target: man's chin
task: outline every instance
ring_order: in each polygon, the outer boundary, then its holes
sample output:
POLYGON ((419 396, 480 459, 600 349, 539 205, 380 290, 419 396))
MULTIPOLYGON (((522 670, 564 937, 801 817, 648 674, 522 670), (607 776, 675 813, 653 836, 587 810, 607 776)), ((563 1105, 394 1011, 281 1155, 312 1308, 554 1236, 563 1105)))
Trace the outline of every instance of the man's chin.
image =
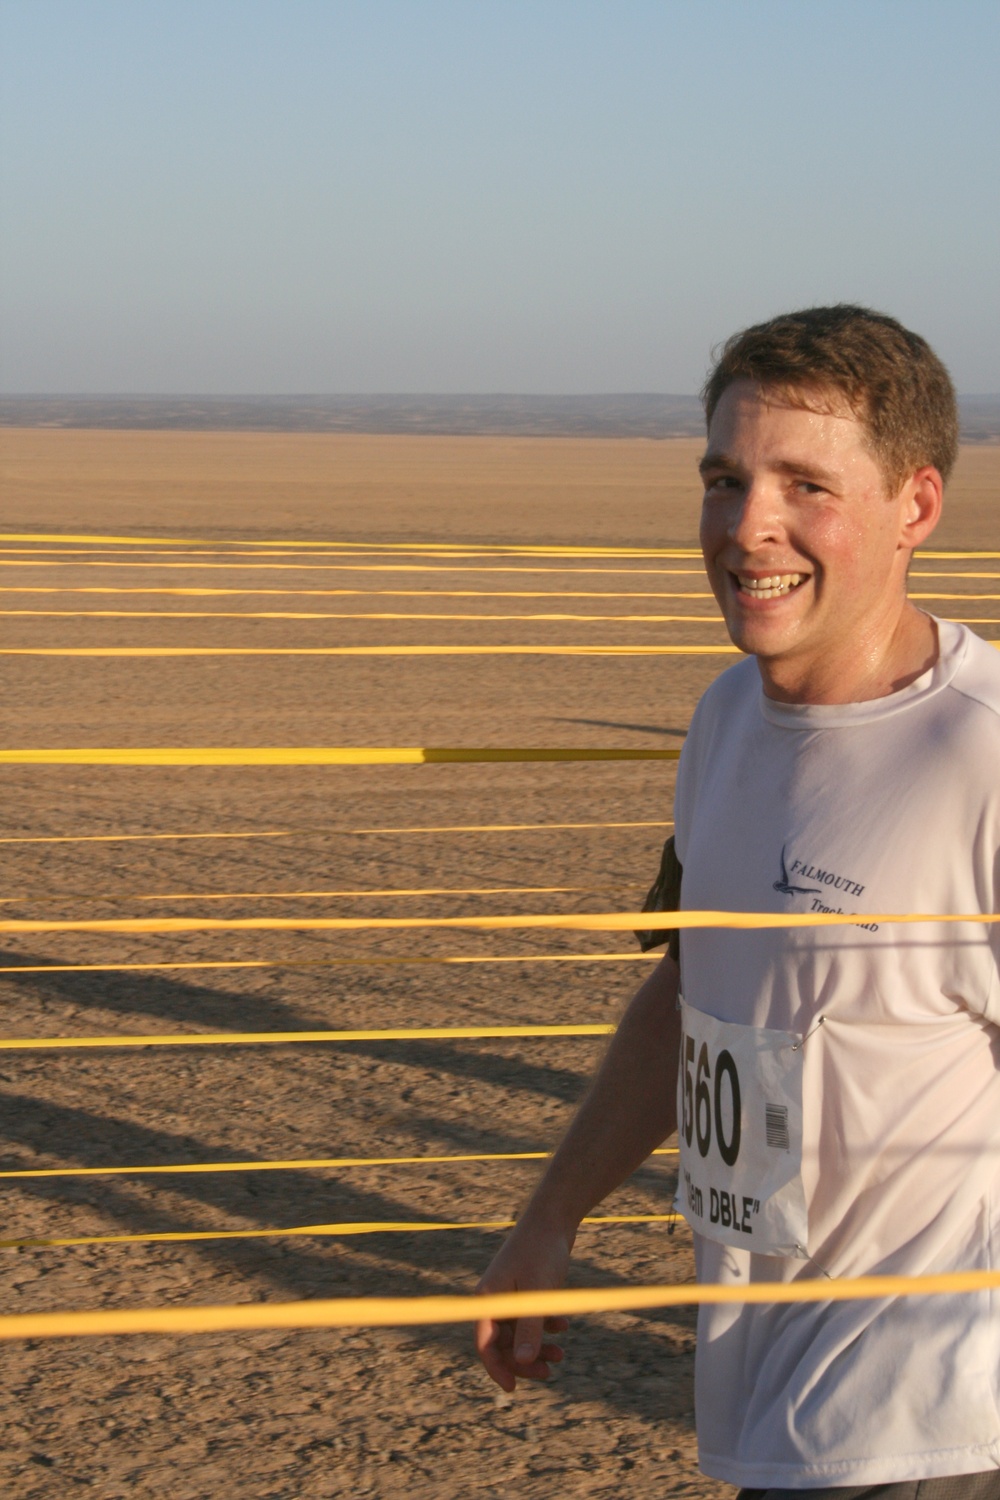
POLYGON ((795 652, 797 645, 796 633, 785 628, 769 627, 762 622, 745 623, 739 622, 729 626, 728 632, 733 645, 744 654, 757 656, 762 661, 778 661, 795 652))

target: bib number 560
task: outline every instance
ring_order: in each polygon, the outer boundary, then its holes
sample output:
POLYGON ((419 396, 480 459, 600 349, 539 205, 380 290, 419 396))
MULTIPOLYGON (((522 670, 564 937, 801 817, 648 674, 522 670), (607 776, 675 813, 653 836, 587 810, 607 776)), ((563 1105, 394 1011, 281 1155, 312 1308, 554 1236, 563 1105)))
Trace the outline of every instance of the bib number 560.
POLYGON ((694 1139, 701 1158, 707 1157, 714 1138, 720 1156, 727 1166, 734 1166, 739 1155, 741 1135, 741 1091, 736 1063, 728 1049, 721 1049, 712 1063, 707 1043, 702 1044, 696 1055, 696 1039, 686 1033, 682 1038, 683 1100, 682 1129, 686 1145, 690 1147, 694 1139), (728 1093, 729 1134, 727 1139, 725 1118, 723 1112, 724 1090, 728 1093))

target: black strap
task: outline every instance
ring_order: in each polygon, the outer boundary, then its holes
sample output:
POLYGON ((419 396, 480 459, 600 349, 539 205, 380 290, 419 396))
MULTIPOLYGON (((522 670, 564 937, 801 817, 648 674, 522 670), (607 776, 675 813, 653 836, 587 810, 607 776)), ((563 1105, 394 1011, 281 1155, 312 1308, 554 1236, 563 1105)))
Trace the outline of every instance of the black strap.
MULTIPOLYGON (((662 852, 658 874, 641 908, 642 912, 669 912, 680 910, 682 867, 676 855, 675 840, 673 835, 666 840, 662 852)), ((643 953, 667 943, 669 952, 676 962, 679 958, 679 931, 675 929, 648 929, 635 932, 643 953)))

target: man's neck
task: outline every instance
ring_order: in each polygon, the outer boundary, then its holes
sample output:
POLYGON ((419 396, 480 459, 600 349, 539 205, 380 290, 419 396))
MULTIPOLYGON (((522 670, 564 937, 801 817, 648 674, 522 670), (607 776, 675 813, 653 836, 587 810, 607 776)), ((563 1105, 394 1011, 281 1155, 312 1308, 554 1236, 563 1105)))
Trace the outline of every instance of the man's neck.
POLYGON ((892 629, 873 630, 860 638, 852 637, 841 651, 810 659, 807 655, 770 660, 757 656, 765 696, 783 703, 826 705, 868 701, 887 696, 908 686, 936 663, 939 653, 938 632, 932 618, 906 601, 892 629))

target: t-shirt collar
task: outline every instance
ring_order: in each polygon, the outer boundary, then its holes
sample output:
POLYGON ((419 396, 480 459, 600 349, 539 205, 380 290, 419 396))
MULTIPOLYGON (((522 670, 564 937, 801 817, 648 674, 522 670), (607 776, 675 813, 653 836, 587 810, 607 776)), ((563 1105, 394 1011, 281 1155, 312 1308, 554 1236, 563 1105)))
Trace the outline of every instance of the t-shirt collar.
POLYGON ((938 659, 931 667, 906 687, 885 696, 861 702, 841 704, 789 704, 769 698, 760 689, 760 706, 763 717, 772 724, 792 729, 854 727, 877 721, 913 707, 938 693, 951 682, 966 653, 969 631, 957 623, 933 617, 937 628, 939 645, 938 659))

